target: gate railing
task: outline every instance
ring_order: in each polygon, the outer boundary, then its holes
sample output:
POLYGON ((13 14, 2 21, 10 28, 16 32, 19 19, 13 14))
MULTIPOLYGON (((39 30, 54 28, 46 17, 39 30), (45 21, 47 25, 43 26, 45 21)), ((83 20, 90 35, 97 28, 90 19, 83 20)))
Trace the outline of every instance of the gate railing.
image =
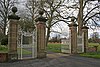
POLYGON ((62 43, 61 48, 61 52, 64 53, 71 53, 71 41, 70 37, 68 38, 64 38, 60 41, 62 42, 61 45, 62 43))
POLYGON ((19 30, 19 36, 18 40, 19 38, 17 47, 18 51, 18 58, 21 59, 35 58, 37 57, 37 44, 34 42, 36 42, 35 37, 35 32, 30 32, 32 33, 26 32, 22 32, 24 31, 19 30), (28 39, 25 41, 30 41, 30 40, 31 39, 31 42, 31 43, 28 42, 26 45, 25 42, 23 42, 25 39, 25 37, 31 38, 30 39, 28 39))
POLYGON ((77 53, 83 53, 84 51, 84 37, 82 36, 77 36, 77 53))

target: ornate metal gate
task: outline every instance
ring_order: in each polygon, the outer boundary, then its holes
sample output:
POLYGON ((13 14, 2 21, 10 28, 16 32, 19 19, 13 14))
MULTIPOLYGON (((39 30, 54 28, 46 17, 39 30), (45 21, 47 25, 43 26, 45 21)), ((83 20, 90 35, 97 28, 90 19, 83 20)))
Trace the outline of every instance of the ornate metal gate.
POLYGON ((61 48, 61 52, 64 53, 71 53, 71 31, 69 31, 69 33, 67 37, 68 38, 64 38, 60 41, 62 42, 61 48))
POLYGON ((84 52, 84 39, 83 35, 81 36, 77 36, 77 52, 80 53, 84 52))
POLYGON ((36 41, 35 37, 36 39, 35 35, 35 31, 33 32, 31 32, 19 31, 19 38, 18 36, 19 40, 18 38, 18 44, 17 48, 18 52, 18 59, 27 59, 36 58, 37 56, 37 46, 36 41))
POLYGON ((71 43, 70 38, 66 39, 62 39, 61 52, 64 53, 71 53, 71 43))

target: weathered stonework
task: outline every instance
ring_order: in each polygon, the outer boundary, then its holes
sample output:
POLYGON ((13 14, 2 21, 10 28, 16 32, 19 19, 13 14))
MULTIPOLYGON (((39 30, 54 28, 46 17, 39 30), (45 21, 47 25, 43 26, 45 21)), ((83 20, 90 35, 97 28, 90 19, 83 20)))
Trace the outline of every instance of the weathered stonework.
POLYGON ((18 33, 18 20, 21 18, 19 17, 15 14, 17 12, 17 8, 15 7, 13 7, 12 10, 13 13, 11 13, 13 14, 8 16, 9 21, 9 25, 8 38, 8 61, 13 61, 18 59, 17 48, 17 41, 18 37, 17 39, 18 33))
POLYGON ((18 24, 18 20, 15 20, 11 19, 9 24, 9 28, 8 39, 8 59, 11 60, 17 60, 17 30, 18 26, 17 28, 18 24))
POLYGON ((82 26, 82 31, 83 33, 82 34, 84 38, 84 52, 87 52, 88 46, 88 30, 89 28, 85 26, 83 28, 82 26))
POLYGON ((8 53, 0 53, 0 63, 3 62, 7 62, 8 60, 8 53))
POLYGON ((77 24, 74 23, 74 21, 73 19, 71 24, 69 24, 70 29, 69 27, 71 34, 71 52, 72 54, 77 53, 77 24))
POLYGON ((46 28, 44 23, 40 22, 37 24, 37 57, 40 58, 45 58, 46 56, 46 45, 45 32, 46 32, 45 28, 46 28))
POLYGON ((46 56, 46 36, 45 38, 46 34, 46 27, 45 22, 48 20, 44 18, 46 17, 41 16, 43 15, 43 12, 41 10, 39 13, 40 17, 39 17, 35 20, 37 23, 36 27, 37 35, 37 58, 45 58, 46 56))

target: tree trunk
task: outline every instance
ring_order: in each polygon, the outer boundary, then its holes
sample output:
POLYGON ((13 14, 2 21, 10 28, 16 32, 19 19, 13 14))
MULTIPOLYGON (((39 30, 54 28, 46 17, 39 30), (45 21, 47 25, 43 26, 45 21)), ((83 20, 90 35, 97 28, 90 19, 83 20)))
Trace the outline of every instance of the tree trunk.
POLYGON ((7 21, 5 19, 4 23, 3 32, 4 35, 6 35, 6 31, 7 21))
POLYGON ((47 28, 47 34, 46 43, 46 47, 47 45, 49 40, 50 34, 50 28, 47 28))
POLYGON ((82 35, 82 31, 83 21, 83 0, 79 0, 80 7, 78 17, 78 35, 82 35))

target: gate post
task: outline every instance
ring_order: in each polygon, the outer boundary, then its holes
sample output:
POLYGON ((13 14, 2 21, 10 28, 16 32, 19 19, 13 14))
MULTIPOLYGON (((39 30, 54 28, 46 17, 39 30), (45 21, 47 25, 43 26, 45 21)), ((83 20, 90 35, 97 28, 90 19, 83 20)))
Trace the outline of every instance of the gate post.
POLYGON ((83 27, 82 28, 82 32, 84 43, 84 52, 86 53, 87 52, 88 44, 88 29, 90 29, 86 26, 85 26, 83 27))
POLYGON ((46 56, 46 36, 45 38, 46 32, 46 27, 45 22, 48 20, 41 15, 43 15, 43 11, 40 11, 39 13, 40 17, 39 17, 35 20, 37 23, 36 27, 37 37, 36 35, 37 39, 37 58, 45 58, 46 56))
POLYGON ((73 23, 69 24, 70 29, 69 27, 71 34, 71 52, 72 54, 77 53, 77 26, 78 26, 74 21, 74 16, 73 18, 72 16, 71 21, 73 23))
POLYGON ((17 50, 17 30, 18 26, 17 28, 18 24, 18 20, 21 18, 14 14, 17 12, 17 8, 15 7, 13 7, 12 10, 13 14, 9 16, 8 15, 9 22, 9 26, 8 39, 8 61, 13 61, 18 59, 17 50))

